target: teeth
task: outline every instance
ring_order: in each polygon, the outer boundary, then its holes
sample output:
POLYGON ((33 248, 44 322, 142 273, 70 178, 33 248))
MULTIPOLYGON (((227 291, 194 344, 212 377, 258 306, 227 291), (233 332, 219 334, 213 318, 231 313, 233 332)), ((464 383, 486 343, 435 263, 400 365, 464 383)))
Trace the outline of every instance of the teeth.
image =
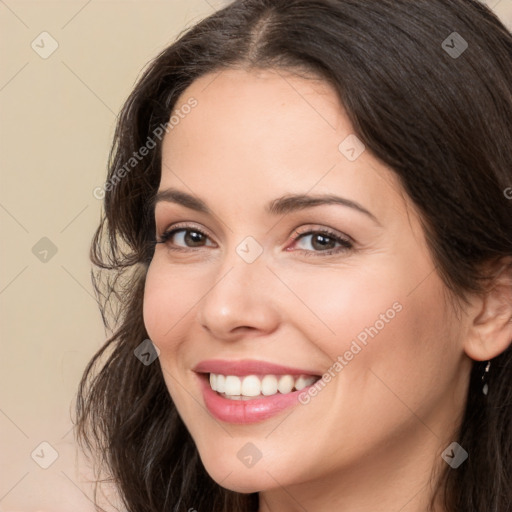
POLYGON ((310 385, 310 384, 307 377, 300 376, 295 382, 295 389, 299 391, 310 385))
POLYGON ((210 385, 212 390, 217 391, 217 375, 215 374, 210 373, 209 382, 210 380, 210 385))
POLYGON ((295 382, 294 378, 290 375, 284 375, 279 379, 278 386, 278 391, 283 394, 285 394, 291 392, 294 387, 295 382))
POLYGON ((224 393, 225 387, 225 376, 220 374, 216 376, 216 390, 220 393, 224 393))
POLYGON ((240 378, 236 376, 226 376, 225 381, 225 386, 224 393, 228 395, 241 395, 241 387, 242 383, 240 378))
POLYGON ((289 375, 276 376, 274 375, 267 375, 260 377, 256 375, 250 375, 242 377, 210 373, 209 378, 211 389, 223 395, 227 398, 238 400, 242 400, 249 399, 253 397, 270 396, 277 394, 286 394, 296 390, 301 390, 317 381, 318 377, 303 375, 296 377, 289 375))
POLYGON ((268 396, 276 394, 278 390, 278 382, 276 377, 272 375, 266 375, 261 382, 261 390, 263 395, 268 396))
POLYGON ((261 384, 260 379, 256 376, 252 375, 244 378, 241 385, 241 392, 240 394, 244 396, 251 397, 257 396, 261 394, 261 384))

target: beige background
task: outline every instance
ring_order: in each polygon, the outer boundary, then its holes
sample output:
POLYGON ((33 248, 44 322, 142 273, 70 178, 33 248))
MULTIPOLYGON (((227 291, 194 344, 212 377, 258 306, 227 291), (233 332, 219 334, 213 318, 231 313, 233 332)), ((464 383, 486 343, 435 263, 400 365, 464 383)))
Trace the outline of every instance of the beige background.
MULTIPOLYGON (((221 0, 113 1, 102 0, 34 1, 0 0, 0 152, 1 164, 0 215, 2 246, 0 269, 1 350, 0 369, 0 512, 47 510, 53 512, 92 511, 91 488, 85 481, 86 465, 76 466, 70 413, 81 373, 91 356, 104 341, 105 335, 90 283, 88 253, 90 241, 99 218, 101 202, 93 197, 92 190, 104 182, 107 158, 117 113, 144 65, 175 38, 178 33, 225 3, 221 0), (39 444, 48 442, 59 456, 46 470, 37 465, 51 462, 52 448, 39 444), (53 255, 43 236, 50 240, 57 252, 53 255), (57 42, 58 48, 50 56, 44 57, 57 42)), ((512 31, 512 0, 489 0, 490 4, 512 31)))

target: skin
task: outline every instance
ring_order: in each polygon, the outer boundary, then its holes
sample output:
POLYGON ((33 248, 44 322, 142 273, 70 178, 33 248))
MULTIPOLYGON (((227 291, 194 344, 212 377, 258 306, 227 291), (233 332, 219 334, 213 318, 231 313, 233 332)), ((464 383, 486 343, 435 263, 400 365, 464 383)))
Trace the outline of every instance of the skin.
POLYGON ((202 198, 214 213, 210 216, 171 202, 158 202, 155 211, 157 241, 166 229, 184 222, 208 235, 196 246, 179 231, 172 240, 158 244, 147 274, 143 315, 148 334, 160 350, 160 360, 168 390, 196 444, 207 472, 222 486, 240 492, 260 492, 260 511, 424 512, 432 492, 429 480, 433 467, 444 468, 441 452, 456 438, 454 433, 463 413, 471 363, 470 357, 482 360, 505 349, 506 344, 486 345, 474 325, 486 303, 479 299, 457 315, 447 298, 446 287, 436 271, 416 212, 391 170, 366 150, 352 163, 337 148, 353 129, 333 89, 324 82, 269 70, 250 71, 230 69, 198 79, 181 95, 176 108, 194 96, 199 104, 166 134, 163 145, 160 191, 172 187, 202 198), (403 307, 307 405, 298 405, 267 420, 249 425, 234 425, 215 420, 206 409, 193 367, 204 359, 255 359, 302 368, 321 374, 348 350, 357 335, 373 324, 396 302, 403 307), (345 205, 324 205, 276 216, 264 212, 265 203, 290 193, 332 193, 355 201, 371 212, 376 220, 345 205), (306 232, 310 228, 319 231, 326 228, 354 239, 354 247, 326 257, 312 235, 293 241, 296 229, 306 232), (239 256, 235 248, 249 235, 260 244, 263 253, 250 265, 239 256), (250 441, 263 455, 256 465, 248 469, 236 455, 250 441), (171 251, 172 245, 186 250, 171 251))

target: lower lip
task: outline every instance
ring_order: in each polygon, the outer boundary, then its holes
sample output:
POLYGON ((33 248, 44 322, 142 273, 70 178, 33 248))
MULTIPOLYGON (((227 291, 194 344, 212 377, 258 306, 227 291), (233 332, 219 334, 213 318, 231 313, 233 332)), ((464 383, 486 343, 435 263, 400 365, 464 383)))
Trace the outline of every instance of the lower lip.
POLYGON ((303 392, 307 391, 308 387, 301 390, 285 394, 279 394, 273 395, 263 398, 256 398, 248 400, 233 400, 225 398, 211 389, 209 382, 209 376, 205 374, 200 374, 199 377, 201 383, 205 405, 211 414, 216 418, 225 422, 239 424, 248 424, 263 421, 272 417, 284 410, 299 404, 298 395, 303 392))

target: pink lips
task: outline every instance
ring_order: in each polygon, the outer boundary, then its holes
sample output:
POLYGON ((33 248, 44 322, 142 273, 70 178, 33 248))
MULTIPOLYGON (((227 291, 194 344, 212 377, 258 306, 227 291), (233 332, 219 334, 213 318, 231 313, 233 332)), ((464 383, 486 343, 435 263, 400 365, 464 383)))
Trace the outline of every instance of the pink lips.
POLYGON ((298 369, 279 365, 262 361, 252 360, 241 360, 237 361, 221 360, 207 360, 198 364, 193 370, 199 373, 215 373, 219 374, 240 376, 261 374, 286 375, 318 375, 317 373, 306 369, 298 369))
POLYGON ((309 388, 285 394, 276 393, 275 395, 247 400, 229 400, 211 389, 209 382, 209 373, 240 376, 251 375, 290 375, 294 376, 305 375, 317 375, 316 373, 306 369, 291 368, 261 361, 249 360, 234 361, 218 360, 210 360, 199 363, 194 369, 198 374, 205 404, 210 413, 218 419, 229 423, 242 424, 254 423, 265 420, 292 406, 299 404, 298 395, 309 388))

